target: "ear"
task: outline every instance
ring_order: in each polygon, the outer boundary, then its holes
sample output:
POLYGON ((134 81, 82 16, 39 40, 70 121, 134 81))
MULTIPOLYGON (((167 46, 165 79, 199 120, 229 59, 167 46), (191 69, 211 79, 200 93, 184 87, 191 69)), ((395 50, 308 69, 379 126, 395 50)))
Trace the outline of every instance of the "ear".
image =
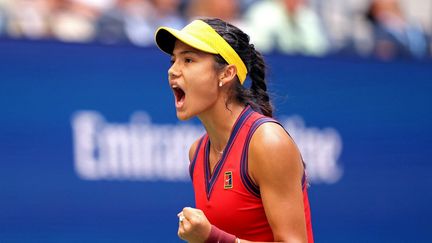
POLYGON ((237 71, 236 66, 231 64, 232 65, 227 65, 221 72, 219 76, 219 82, 222 82, 222 84, 227 84, 231 82, 236 79, 237 71))

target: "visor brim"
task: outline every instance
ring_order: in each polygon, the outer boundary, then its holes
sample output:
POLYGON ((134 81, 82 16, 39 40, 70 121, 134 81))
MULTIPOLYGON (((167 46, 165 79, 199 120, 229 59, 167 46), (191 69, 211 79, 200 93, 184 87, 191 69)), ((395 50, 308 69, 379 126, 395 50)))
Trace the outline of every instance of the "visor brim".
POLYGON ((166 27, 160 27, 156 32, 155 37, 155 41, 158 47, 164 52, 172 56, 174 48, 175 41, 178 40, 192 47, 201 51, 213 54, 219 54, 216 50, 209 45, 203 42, 189 33, 170 28, 166 27))

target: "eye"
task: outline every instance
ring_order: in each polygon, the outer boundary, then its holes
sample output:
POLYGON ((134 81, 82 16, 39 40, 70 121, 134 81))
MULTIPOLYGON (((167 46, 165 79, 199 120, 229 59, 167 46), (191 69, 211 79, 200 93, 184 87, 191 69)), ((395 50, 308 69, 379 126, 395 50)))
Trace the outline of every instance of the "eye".
POLYGON ((170 59, 170 64, 173 65, 175 61, 174 59, 170 59))
POLYGON ((190 58, 185 58, 185 63, 191 63, 192 61, 192 59, 190 58))

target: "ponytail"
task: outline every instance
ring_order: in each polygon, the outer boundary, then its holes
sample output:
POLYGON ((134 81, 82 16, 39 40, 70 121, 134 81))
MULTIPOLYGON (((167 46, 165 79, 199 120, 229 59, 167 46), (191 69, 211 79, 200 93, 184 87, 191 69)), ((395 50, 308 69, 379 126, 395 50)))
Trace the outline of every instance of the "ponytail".
MULTIPOLYGON (((251 82, 251 87, 247 88, 238 81, 234 83, 233 87, 231 90, 227 104, 233 100, 245 105, 250 105, 255 110, 269 117, 273 117, 273 107, 270 101, 270 98, 267 92, 267 87, 265 78, 266 72, 266 67, 262 56, 255 48, 253 44, 249 44, 249 36, 236 27, 217 18, 207 18, 202 20, 211 26, 218 34, 224 38, 237 53, 245 64, 246 65, 251 82)), ((216 55, 215 60, 217 64, 217 68, 228 64, 220 55, 216 55)))
POLYGON ((263 114, 270 117, 273 117, 273 107, 270 101, 270 98, 267 92, 267 87, 265 78, 266 74, 265 65, 262 55, 257 51, 255 49, 253 45, 250 45, 250 49, 252 53, 252 61, 250 67, 249 74, 251 81, 251 85, 250 90, 254 98, 254 100, 263 114))

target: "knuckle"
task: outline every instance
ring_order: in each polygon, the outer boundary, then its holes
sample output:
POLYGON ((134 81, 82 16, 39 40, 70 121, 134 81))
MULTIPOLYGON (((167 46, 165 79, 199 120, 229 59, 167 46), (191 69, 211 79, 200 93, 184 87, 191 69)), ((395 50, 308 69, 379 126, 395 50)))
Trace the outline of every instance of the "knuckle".
POLYGON ((191 225, 196 225, 197 223, 195 217, 194 217, 189 220, 189 221, 191 225))
POLYGON ((194 216, 196 217, 193 217, 189 220, 190 224, 194 227, 196 227, 202 224, 200 223, 202 222, 200 217, 194 216))
POLYGON ((191 227, 192 229, 192 224, 188 223, 187 224, 183 224, 183 231, 186 232, 190 231, 191 227))
POLYGON ((198 215, 195 217, 194 218, 194 219, 196 223, 196 224, 200 224, 202 221, 202 217, 198 215))

